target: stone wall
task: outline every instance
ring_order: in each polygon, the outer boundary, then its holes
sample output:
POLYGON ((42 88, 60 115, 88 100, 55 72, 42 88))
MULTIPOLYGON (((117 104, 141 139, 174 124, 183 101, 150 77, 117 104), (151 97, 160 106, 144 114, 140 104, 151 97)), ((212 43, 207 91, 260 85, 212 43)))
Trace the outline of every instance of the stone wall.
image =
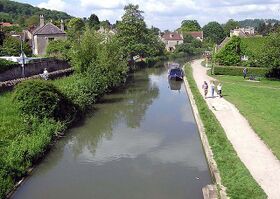
MULTIPOLYGON (((44 68, 47 68, 48 72, 50 72, 70 68, 70 66, 67 61, 52 59, 40 59, 42 60, 35 61, 31 63, 25 64, 25 77, 29 77, 35 75, 37 75, 43 73, 44 68)), ((2 82, 15 79, 22 78, 22 68, 20 64, 18 66, 2 73, 0 73, 0 82, 2 82)))

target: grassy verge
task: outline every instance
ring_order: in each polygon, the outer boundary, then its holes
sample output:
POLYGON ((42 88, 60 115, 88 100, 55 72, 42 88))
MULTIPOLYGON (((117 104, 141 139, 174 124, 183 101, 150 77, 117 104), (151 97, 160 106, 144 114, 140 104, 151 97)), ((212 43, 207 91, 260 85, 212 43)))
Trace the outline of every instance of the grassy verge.
POLYGON ((256 199, 262 198, 266 198, 266 195, 261 188, 252 177, 247 169, 241 161, 234 150, 231 144, 228 140, 223 129, 212 112, 209 109, 198 89, 192 75, 192 69, 188 63, 185 68, 187 79, 194 97, 201 118, 204 125, 206 134, 208 138, 209 143, 214 154, 214 158, 216 162, 221 175, 222 183, 227 189, 227 193, 230 198, 243 199, 253 198, 256 199))
POLYGON ((28 168, 37 161, 47 148, 55 135, 65 129, 65 127, 62 123, 49 119, 39 120, 36 118, 29 118, 28 121, 22 116, 12 100, 12 93, 8 93, 0 94, 0 107, 1 111, 0 118, 0 189, 0 198, 4 198, 8 190, 11 190, 14 185, 21 177, 25 175, 28 168))
POLYGON ((272 81, 263 79, 259 82, 254 82, 244 81, 242 77, 226 76, 213 76, 217 79, 223 84, 223 91, 225 98, 234 104, 247 119, 252 127, 259 136, 271 149, 278 159, 280 159, 280 136, 279 132, 280 126, 280 105, 279 101, 280 97, 280 81, 272 81))

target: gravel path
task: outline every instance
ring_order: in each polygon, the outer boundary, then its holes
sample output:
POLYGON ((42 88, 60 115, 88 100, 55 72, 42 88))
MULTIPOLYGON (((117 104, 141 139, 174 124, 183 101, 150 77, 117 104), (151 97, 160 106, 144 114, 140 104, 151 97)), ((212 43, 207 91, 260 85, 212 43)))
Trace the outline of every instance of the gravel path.
MULTIPOLYGON (((243 117, 235 106, 223 98, 215 97, 211 99, 210 95, 211 93, 209 88, 208 95, 206 99, 207 104, 223 127, 227 136, 241 160, 245 165, 259 185, 260 185, 270 199, 280 199, 280 162, 273 154, 260 138, 257 135, 250 126, 247 120, 243 117)), ((202 85, 203 81, 207 81, 210 86, 210 80, 216 80, 207 75, 207 69, 201 65, 201 60, 196 60, 192 62, 193 74, 194 78, 199 89, 202 95, 203 95, 202 85)))

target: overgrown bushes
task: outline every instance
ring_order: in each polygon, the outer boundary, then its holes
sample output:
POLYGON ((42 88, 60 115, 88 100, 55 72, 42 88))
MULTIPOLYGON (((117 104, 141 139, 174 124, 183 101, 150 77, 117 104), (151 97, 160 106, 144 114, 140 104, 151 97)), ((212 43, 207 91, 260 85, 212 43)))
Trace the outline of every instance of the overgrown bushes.
POLYGON ((37 117, 40 119, 47 118, 51 118, 60 121, 70 122, 74 120, 77 113, 77 109, 71 101, 66 97, 52 84, 42 80, 30 80, 22 83, 17 86, 14 95, 14 99, 17 103, 18 107, 22 114, 29 116, 37 117))
MULTIPOLYGON (((244 67, 226 66, 214 66, 214 67, 213 71, 215 75, 226 75, 237 76, 241 76, 243 75, 243 71, 244 67)), ((266 68, 260 68, 252 67, 248 67, 247 70, 247 74, 248 76, 252 75, 254 76, 265 77, 268 73, 269 75, 270 69, 266 68)))

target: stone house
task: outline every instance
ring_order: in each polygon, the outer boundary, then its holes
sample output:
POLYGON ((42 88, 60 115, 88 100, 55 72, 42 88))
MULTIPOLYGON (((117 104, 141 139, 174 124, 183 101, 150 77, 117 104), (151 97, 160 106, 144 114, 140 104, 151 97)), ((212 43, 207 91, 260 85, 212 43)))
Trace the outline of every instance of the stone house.
POLYGON ((255 31, 254 27, 247 27, 245 28, 237 28, 230 31, 230 37, 236 36, 241 37, 248 37, 253 36, 255 35, 255 31))
POLYGON ((64 24, 62 19, 61 22, 61 26, 60 28, 56 26, 51 22, 49 22, 45 24, 44 18, 41 14, 40 19, 40 23, 38 27, 29 29, 24 31, 25 38, 23 39, 28 40, 29 40, 32 47, 32 51, 34 55, 45 55, 46 53, 46 49, 48 45, 49 42, 53 40, 64 40, 67 38, 66 34, 64 30, 64 24))
POLYGON ((162 40, 166 47, 165 47, 167 51, 173 52, 176 48, 176 45, 179 45, 183 43, 183 35, 178 33, 179 32, 168 32, 164 33, 161 37, 161 41, 162 40))

